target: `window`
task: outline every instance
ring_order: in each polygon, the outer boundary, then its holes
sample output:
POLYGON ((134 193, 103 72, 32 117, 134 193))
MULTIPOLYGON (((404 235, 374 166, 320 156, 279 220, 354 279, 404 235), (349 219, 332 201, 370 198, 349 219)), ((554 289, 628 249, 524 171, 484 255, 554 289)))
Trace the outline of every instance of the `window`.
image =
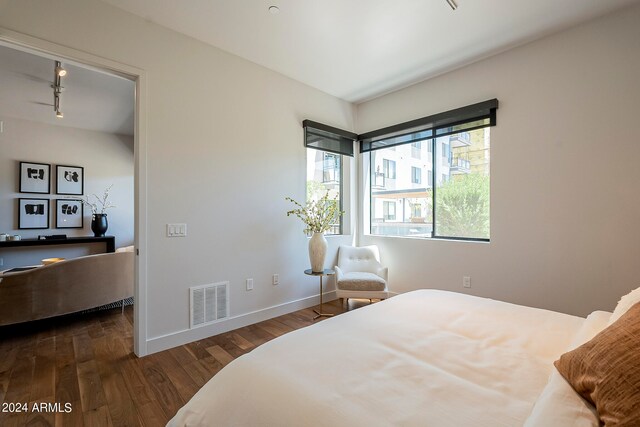
POLYGON ((451 148, 449 162, 436 167, 436 171, 442 175, 443 179, 436 183, 435 198, 435 228, 437 235, 458 238, 488 239, 490 234, 490 127, 448 136, 451 148))
MULTIPOLYGON (((383 159, 383 171, 385 178, 390 179, 396 179, 396 162, 392 160, 387 159, 383 159)), ((391 151, 395 151, 395 149, 391 151)))
POLYGON ((411 203, 412 217, 416 219, 422 217, 422 208, 421 204, 417 203, 413 203, 412 205, 411 203))
POLYGON ((324 156, 323 165, 323 183, 331 183, 340 182, 340 155, 329 153, 323 152, 324 156))
POLYGON ((449 159, 450 155, 450 147, 448 142, 446 143, 442 143, 442 151, 441 149, 443 159, 449 159))
POLYGON ((394 201, 383 201, 383 216, 384 220, 392 220, 392 221, 396 219, 396 202, 394 201))
MULTIPOLYGON (((341 186, 342 180, 341 155, 330 153, 315 149, 307 148, 307 168, 306 201, 319 200, 328 190, 330 199, 337 198, 339 204, 342 210, 342 195, 341 186)), ((342 234, 341 225, 342 221, 340 218, 326 233, 327 235, 338 234, 342 234)))
POLYGON ((414 184, 420 184, 421 182, 421 172, 422 172, 420 168, 412 166, 411 169, 411 182, 414 184))
POLYGON ((442 238, 489 241, 490 235, 490 127, 496 124, 497 100, 493 100, 449 112, 391 127, 359 136, 362 152, 369 152, 371 177, 370 182, 375 183, 375 173, 382 170, 386 178, 394 177, 393 181, 386 180, 384 187, 370 186, 370 232, 374 235, 442 238), (421 140, 420 147, 428 146, 431 155, 419 158, 420 164, 416 165, 417 138, 421 140), (427 176, 423 182, 422 173, 427 176))
POLYGON ((420 159, 422 156, 422 143, 420 142, 415 142, 411 144, 412 157, 416 159, 420 159))
MULTIPOLYGON (((371 188, 371 233, 379 235, 427 237, 443 237, 477 239, 489 239, 489 155, 490 151, 489 127, 469 132, 468 143, 451 143, 458 135, 451 135, 435 139, 436 149, 445 152, 450 147, 450 156, 435 163, 435 169, 427 170, 427 186, 419 187, 422 182, 422 168, 411 165, 415 162, 410 155, 413 148, 409 145, 395 147, 399 156, 397 162, 393 162, 393 169, 397 168, 398 179, 394 181, 387 181, 384 189, 371 188), (390 226, 383 221, 376 221, 376 212, 383 211, 383 219, 399 221, 390 226), (389 197, 397 198, 398 212, 390 210, 389 197), (433 175, 437 177, 434 193, 433 175), (415 220, 424 217, 424 222, 415 220)), ((386 148, 370 152, 370 165, 376 165, 379 157, 389 156, 386 148)))
MULTIPOLYGON (((304 134, 304 144, 307 148, 306 177, 306 201, 316 201, 322 197, 328 192, 330 199, 335 199, 339 204, 340 210, 344 210, 342 194, 343 168, 342 168, 344 156, 353 156, 353 143, 357 136, 353 133, 308 120, 303 120, 304 134)), ((325 234, 342 234, 343 217, 339 217, 325 234)))

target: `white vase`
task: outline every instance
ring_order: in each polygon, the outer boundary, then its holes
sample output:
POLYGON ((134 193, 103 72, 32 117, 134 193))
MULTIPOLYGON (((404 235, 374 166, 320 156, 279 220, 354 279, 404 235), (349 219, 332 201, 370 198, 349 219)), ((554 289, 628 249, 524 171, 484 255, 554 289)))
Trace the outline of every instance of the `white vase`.
POLYGON ((326 255, 328 244, 326 239, 323 233, 314 233, 309 242, 309 256, 311 267, 312 272, 322 272, 324 268, 324 263, 326 255))

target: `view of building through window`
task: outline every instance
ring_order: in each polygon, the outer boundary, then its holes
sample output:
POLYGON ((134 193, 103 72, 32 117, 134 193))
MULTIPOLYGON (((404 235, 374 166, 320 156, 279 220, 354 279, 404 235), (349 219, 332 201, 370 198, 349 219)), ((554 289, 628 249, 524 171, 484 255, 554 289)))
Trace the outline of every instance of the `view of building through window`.
MULTIPOLYGON (((489 127, 376 150, 370 152, 371 178, 371 234, 393 236, 442 237, 489 239, 490 233, 489 207, 490 159, 490 132, 489 127), (435 208, 434 203, 434 181, 435 185, 435 208)), ((421 135, 415 134, 416 140, 421 135)))
MULTIPOLYGON (((339 154, 335 154, 320 150, 307 148, 307 168, 306 201, 316 201, 329 192, 329 199, 337 198, 341 210, 342 208, 341 188, 342 182, 342 156, 339 154)), ((325 234, 329 235, 342 233, 342 218, 340 217, 325 234)))

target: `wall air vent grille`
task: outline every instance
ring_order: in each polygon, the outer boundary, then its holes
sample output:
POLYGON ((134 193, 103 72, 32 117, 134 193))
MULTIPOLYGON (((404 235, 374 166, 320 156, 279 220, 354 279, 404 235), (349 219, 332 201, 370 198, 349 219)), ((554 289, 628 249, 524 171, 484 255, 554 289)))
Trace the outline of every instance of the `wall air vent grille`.
POLYGON ((218 321, 228 317, 229 309, 228 287, 230 282, 221 282, 212 284, 198 286, 189 288, 190 296, 190 328, 194 328, 218 321))

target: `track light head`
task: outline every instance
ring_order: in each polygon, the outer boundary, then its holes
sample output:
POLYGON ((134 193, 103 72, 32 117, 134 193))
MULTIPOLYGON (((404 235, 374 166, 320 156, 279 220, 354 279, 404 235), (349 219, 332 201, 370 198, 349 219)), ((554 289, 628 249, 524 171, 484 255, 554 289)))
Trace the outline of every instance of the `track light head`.
POLYGON ((64 88, 61 85, 61 77, 66 76, 67 72, 62 66, 60 61, 55 61, 54 83, 50 86, 53 90, 54 100, 54 109, 57 118, 63 118, 64 116, 60 109, 60 100, 61 94, 64 88))
POLYGON ((458 6, 455 1, 456 0, 446 0, 450 7, 455 11, 458 7, 458 6))
POLYGON ((67 72, 66 69, 63 68, 60 61, 55 61, 55 73, 56 77, 62 77, 66 76, 67 72))

